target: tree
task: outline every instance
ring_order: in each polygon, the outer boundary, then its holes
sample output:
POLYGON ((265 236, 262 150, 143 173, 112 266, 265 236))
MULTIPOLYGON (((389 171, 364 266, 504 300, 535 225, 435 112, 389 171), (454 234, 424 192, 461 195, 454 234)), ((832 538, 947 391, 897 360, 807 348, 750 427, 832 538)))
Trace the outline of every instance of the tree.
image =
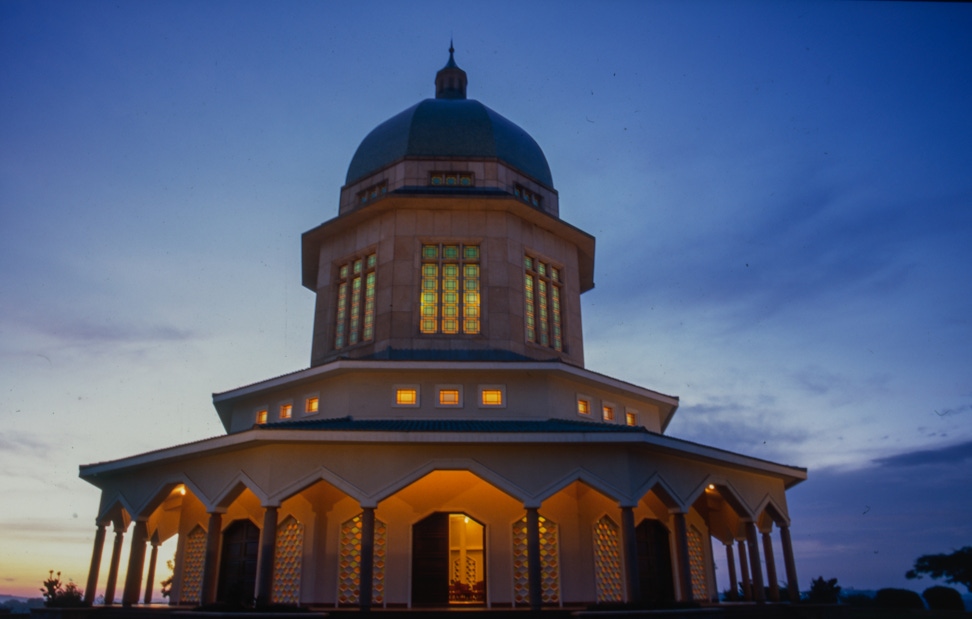
POLYGON ((935 579, 944 578, 947 583, 964 585, 968 591, 972 594, 972 546, 967 546, 948 554, 922 555, 916 560, 913 568, 906 573, 906 579, 919 579, 926 574, 935 579))
POLYGON ((809 591, 807 601, 814 604, 838 604, 841 587, 837 583, 837 579, 833 578, 829 580, 825 580, 822 576, 813 580, 809 591))

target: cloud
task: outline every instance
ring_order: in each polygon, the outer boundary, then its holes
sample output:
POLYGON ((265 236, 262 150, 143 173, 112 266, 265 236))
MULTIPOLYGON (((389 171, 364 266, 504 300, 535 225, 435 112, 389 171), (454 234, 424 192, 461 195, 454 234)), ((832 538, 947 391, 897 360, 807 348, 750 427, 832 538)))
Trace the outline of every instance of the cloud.
POLYGON ((956 465, 972 459, 972 440, 939 449, 932 449, 918 450, 875 459, 872 461, 879 466, 886 467, 917 467, 931 465, 956 465))
POLYGON ((0 452, 11 454, 30 455, 43 458, 51 454, 53 446, 50 442, 39 437, 35 434, 24 432, 6 430, 0 433, 0 452))
POLYGON ((682 405, 668 433, 673 436, 761 458, 776 459, 792 459, 795 447, 813 441, 813 434, 806 428, 786 425, 778 413, 774 411, 774 400, 765 396, 751 403, 727 398, 714 401, 682 405))

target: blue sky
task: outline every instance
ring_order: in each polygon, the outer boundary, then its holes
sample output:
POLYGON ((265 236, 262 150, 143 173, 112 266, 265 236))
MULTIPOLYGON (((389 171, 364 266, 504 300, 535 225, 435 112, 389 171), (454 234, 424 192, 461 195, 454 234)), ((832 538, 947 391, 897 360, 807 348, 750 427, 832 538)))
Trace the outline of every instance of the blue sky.
POLYGON ((99 494, 77 478, 77 466, 222 433, 209 394, 308 366, 314 294, 300 287, 299 234, 336 215, 338 195, 352 153, 371 127, 431 94, 452 35, 458 62, 469 74, 469 94, 531 132, 548 157, 565 220, 597 236, 596 288, 583 296, 587 368, 682 398, 671 435, 809 468, 810 480, 789 493, 801 588, 814 576, 838 577, 844 587, 927 586, 902 579, 916 555, 972 544, 972 197, 972 5, 901 2, 658 2, 478 3, 6 2, 0 4, 0 462, 0 592, 31 592, 51 567, 84 582, 99 494))

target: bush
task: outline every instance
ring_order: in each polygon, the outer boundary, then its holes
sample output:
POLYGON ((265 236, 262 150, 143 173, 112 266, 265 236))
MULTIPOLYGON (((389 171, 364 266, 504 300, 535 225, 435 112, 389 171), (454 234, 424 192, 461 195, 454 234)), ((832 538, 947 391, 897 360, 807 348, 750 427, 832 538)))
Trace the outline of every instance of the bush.
POLYGON ((877 591, 875 598, 875 605, 880 608, 913 609, 919 609, 924 610, 925 606, 920 595, 914 591, 902 589, 890 588, 885 588, 877 591))
POLYGON ((965 609, 961 594, 956 590, 952 588, 943 586, 934 586, 924 590, 922 594, 930 610, 964 611, 965 609))
POLYGON ((858 592, 849 592, 851 593, 846 593, 841 596, 841 602, 849 606, 858 607, 874 607, 874 598, 866 593, 858 592))
POLYGON ((75 607, 79 607, 84 606, 83 591, 78 588, 73 581, 69 581, 65 586, 61 580, 61 572, 57 572, 56 577, 52 569, 50 570, 48 579, 44 580, 40 590, 43 594, 45 606, 58 608, 75 607))

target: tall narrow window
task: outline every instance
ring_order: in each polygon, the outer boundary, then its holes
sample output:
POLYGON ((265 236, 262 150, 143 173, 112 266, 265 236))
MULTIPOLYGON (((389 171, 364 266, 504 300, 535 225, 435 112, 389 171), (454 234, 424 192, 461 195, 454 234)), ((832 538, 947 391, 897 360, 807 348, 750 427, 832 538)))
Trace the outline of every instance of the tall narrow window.
POLYGON ((338 273, 337 300, 334 344, 336 349, 366 341, 371 341, 374 337, 376 265, 376 254, 372 253, 364 257, 355 259, 339 266, 338 273))
POLYGON ((563 350, 563 332, 561 298, 562 279, 560 269, 531 256, 524 256, 524 275, 526 340, 561 351, 563 350))
POLYGON ((424 334, 480 334, 481 303, 480 288, 480 249, 478 245, 447 244, 424 244, 422 248, 422 258, 420 310, 420 331, 424 334))

